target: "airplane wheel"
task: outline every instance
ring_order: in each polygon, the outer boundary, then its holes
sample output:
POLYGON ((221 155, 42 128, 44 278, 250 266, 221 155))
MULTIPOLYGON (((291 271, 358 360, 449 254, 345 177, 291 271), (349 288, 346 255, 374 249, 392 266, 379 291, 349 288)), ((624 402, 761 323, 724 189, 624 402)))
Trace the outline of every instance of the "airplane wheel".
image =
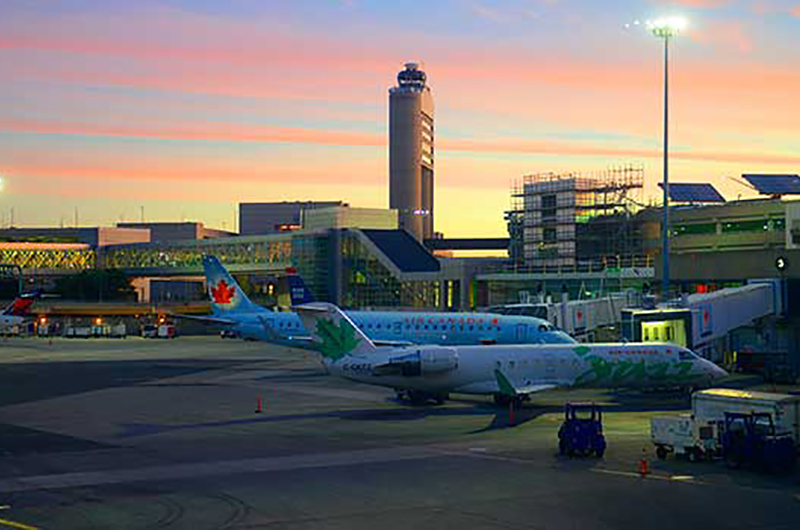
POLYGON ((427 405, 430 397, 429 395, 423 392, 415 391, 408 391, 408 395, 410 403, 414 406, 422 406, 427 405))
POLYGON ((507 406, 510 402, 510 398, 507 396, 503 394, 494 394, 494 403, 499 406, 507 406))

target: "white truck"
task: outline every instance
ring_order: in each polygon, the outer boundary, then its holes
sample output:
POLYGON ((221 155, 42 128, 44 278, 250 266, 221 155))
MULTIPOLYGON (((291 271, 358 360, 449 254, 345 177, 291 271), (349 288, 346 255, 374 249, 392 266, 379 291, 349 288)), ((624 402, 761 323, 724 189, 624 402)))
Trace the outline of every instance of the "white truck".
POLYGON ((709 389, 693 393, 692 399, 692 413, 696 420, 725 422, 725 412, 735 412, 748 413, 757 412, 770 413, 777 433, 790 433, 796 445, 800 444, 800 395, 729 389, 709 389))
POLYGON ((663 460, 670 453, 684 455, 691 461, 714 458, 721 455, 720 432, 725 425, 725 412, 754 413, 769 413, 778 433, 790 433, 796 446, 800 444, 800 395, 783 394, 727 389, 710 389, 696 392, 692 396, 692 413, 676 416, 658 416, 651 419, 651 439, 656 448, 656 455, 663 460))

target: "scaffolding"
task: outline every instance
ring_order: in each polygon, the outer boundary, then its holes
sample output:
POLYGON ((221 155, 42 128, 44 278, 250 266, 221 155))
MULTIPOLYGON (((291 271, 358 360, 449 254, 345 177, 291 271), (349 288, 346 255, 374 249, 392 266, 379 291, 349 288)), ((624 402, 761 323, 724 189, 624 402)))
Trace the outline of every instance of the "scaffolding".
POLYGON ((644 177, 643 166, 627 165, 592 173, 542 173, 524 176, 512 186, 512 208, 506 215, 513 247, 512 259, 517 267, 576 266, 582 262, 642 253, 642 239, 639 225, 633 221, 635 214, 640 208, 644 177))

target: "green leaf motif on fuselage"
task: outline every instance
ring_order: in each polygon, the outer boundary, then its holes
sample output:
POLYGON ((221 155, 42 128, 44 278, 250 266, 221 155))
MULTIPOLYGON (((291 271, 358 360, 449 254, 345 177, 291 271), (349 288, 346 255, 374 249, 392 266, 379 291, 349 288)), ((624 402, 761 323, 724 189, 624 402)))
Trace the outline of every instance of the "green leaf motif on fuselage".
POLYGON ((648 375, 651 380, 658 382, 663 382, 667 381, 670 377, 667 372, 669 371, 670 364, 666 362, 662 362, 651 365, 648 369, 648 375))
POLYGON ((316 325, 316 333, 321 341, 319 349, 323 357, 335 360, 341 359, 354 350, 361 340, 355 337, 355 331, 347 323, 343 321, 338 325, 330 319, 319 319, 316 325))
POLYGON ((584 358, 590 363, 590 369, 579 376, 575 381, 574 386, 580 386, 585 384, 610 378, 613 373, 613 364, 601 357, 593 356, 584 358))
POLYGON ((615 369, 612 378, 612 382, 616 383, 620 383, 629 378, 636 380, 642 380, 645 376, 646 372, 645 368, 646 368, 644 360, 636 362, 629 360, 619 362, 615 369))
POLYGON ((589 364, 590 368, 578 376, 572 386, 581 386, 602 383, 614 385, 620 385, 628 381, 640 383, 647 381, 662 384, 684 384, 689 382, 695 377, 691 372, 692 362, 658 362, 647 365, 644 359, 636 361, 631 360, 611 361, 601 357, 592 355, 584 358, 589 364))
POLYGON ((590 352, 592 348, 585 346, 581 345, 574 348, 573 347, 573 352, 577 354, 577 355, 581 357, 590 352))

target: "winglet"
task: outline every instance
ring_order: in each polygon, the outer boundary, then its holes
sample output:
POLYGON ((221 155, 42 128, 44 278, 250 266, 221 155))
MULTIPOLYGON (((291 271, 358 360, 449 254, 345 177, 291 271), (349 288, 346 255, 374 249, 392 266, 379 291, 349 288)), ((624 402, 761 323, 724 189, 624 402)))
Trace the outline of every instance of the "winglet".
POLYGON ((292 307, 300 316, 304 326, 309 332, 316 347, 323 357, 336 360, 349 355, 366 355, 374 352, 378 349, 373 342, 355 325, 349 317, 336 306, 329 303, 318 302, 292 307))
POLYGON ((494 371, 499 391, 501 394, 513 397, 517 396, 518 392, 515 388, 502 372, 498 368, 494 371))

